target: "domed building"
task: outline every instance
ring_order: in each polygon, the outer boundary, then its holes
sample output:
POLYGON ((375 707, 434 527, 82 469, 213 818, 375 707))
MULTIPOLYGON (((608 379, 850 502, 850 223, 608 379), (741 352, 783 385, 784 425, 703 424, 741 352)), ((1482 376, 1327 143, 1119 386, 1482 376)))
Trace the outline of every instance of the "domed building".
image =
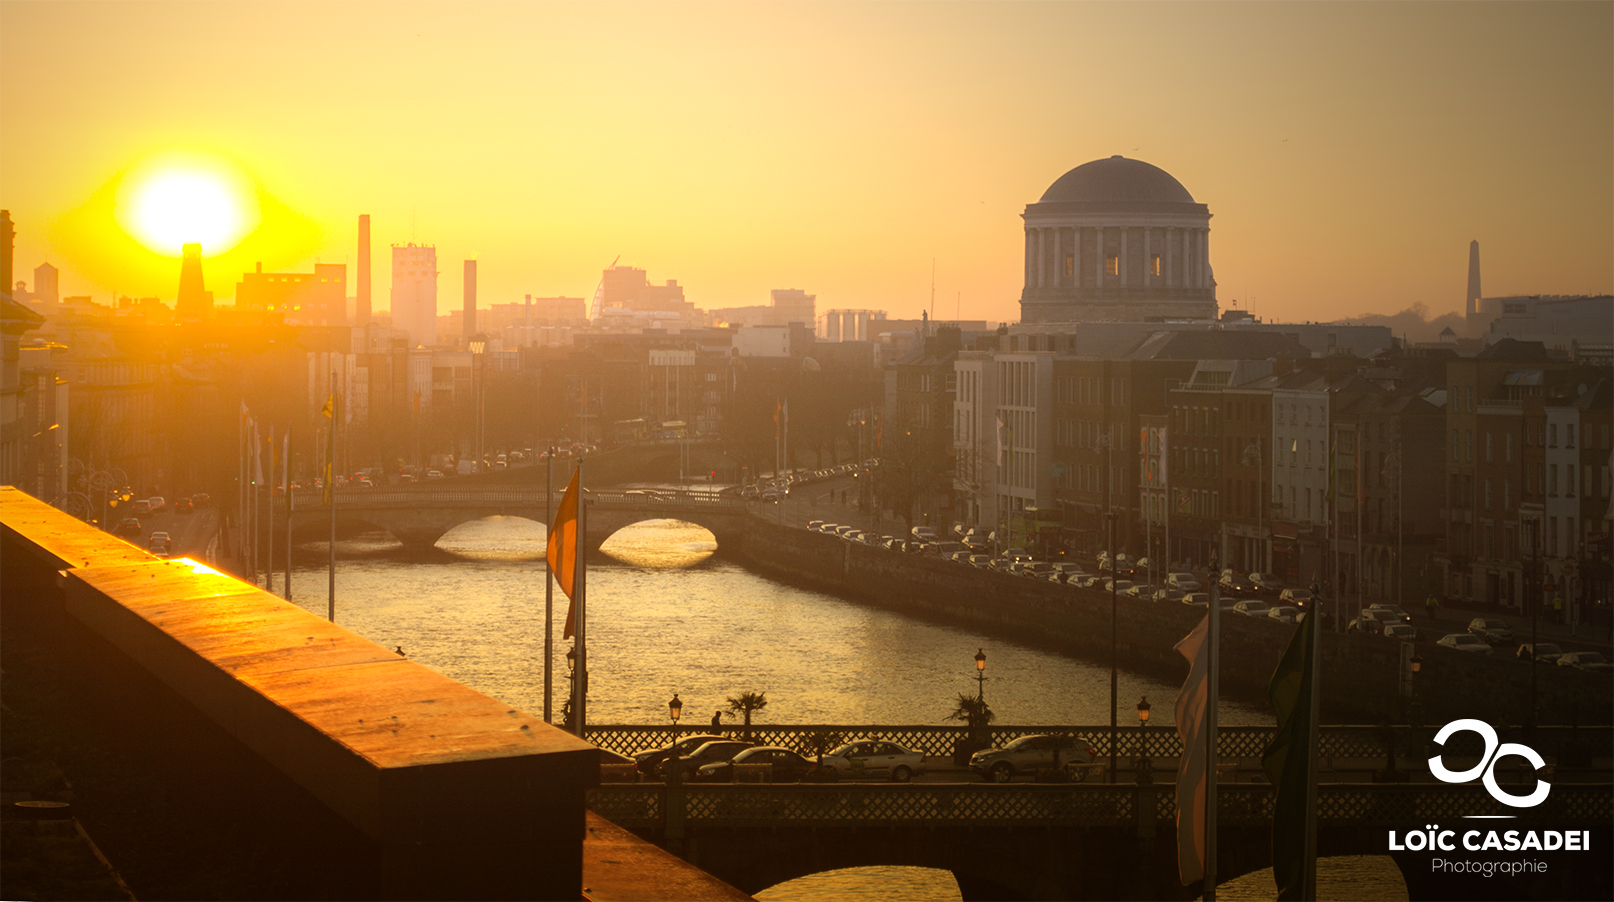
POLYGON ((1117 155, 1078 166, 1057 179, 1038 201, 1025 208, 1025 283, 1022 299, 1022 323, 1195 320, 1215 320, 1218 311, 1208 250, 1209 212, 1172 175, 1150 164, 1117 155))

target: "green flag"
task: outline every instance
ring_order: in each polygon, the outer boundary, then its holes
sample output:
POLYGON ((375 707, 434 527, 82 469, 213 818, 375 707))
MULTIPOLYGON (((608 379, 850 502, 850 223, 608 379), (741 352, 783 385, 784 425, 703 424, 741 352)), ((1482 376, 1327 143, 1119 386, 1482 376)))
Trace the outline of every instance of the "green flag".
POLYGON ((1273 740, 1263 754, 1262 765, 1276 789, 1272 846, 1273 869, 1280 900, 1297 900, 1303 898, 1306 874, 1309 761, 1311 730, 1315 642, 1312 618, 1309 613, 1301 618, 1291 642, 1274 672, 1269 687, 1269 697, 1276 713, 1277 727, 1273 740))

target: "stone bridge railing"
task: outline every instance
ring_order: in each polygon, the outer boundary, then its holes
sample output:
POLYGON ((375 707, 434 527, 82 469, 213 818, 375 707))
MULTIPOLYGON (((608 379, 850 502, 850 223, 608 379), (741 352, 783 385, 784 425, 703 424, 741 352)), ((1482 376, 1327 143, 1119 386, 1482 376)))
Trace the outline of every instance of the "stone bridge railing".
MULTIPOLYGON (((440 489, 424 485, 410 488, 390 487, 369 489, 341 488, 336 495, 338 510, 398 507, 529 505, 536 510, 545 501, 541 490, 500 487, 457 487, 440 489)), ((737 497, 708 492, 636 492, 631 489, 586 493, 591 504, 614 509, 660 509, 691 508, 743 512, 746 508, 745 502, 737 497)), ((320 491, 298 491, 295 495, 295 509, 299 514, 323 509, 320 491)), ((559 505, 563 492, 552 492, 551 507, 559 505)))
MULTIPOLYGON (((933 756, 952 755, 955 744, 967 734, 967 727, 935 725, 752 725, 751 738, 759 744, 782 746, 807 754, 813 751, 818 736, 829 736, 836 743, 858 739, 884 739, 933 756)), ((1553 758, 1573 742, 1580 753, 1595 758, 1614 757, 1614 729, 1607 727, 1540 727, 1531 739, 1523 726, 1499 729, 1502 742, 1522 742, 1553 758)), ((1383 759, 1386 755, 1386 728, 1377 726, 1323 726, 1319 731, 1319 756, 1323 759, 1383 759)), ((662 726, 602 725, 586 728, 585 738, 603 748, 625 754, 663 747, 673 742, 674 732, 662 726)), ((999 746, 1025 735, 1057 733, 1075 737, 1075 747, 1093 749, 1101 756, 1109 756, 1110 728, 1106 725, 995 726, 990 729, 993 744, 999 746)), ((1174 726, 1141 728, 1132 724, 1117 730, 1117 754, 1131 756, 1145 753, 1154 759, 1177 758, 1182 747, 1174 726)), ((1223 726, 1218 729, 1219 755, 1225 758, 1259 758, 1275 733, 1275 726, 1223 726)), ((1388 729, 1401 756, 1413 753, 1409 745, 1427 743, 1436 730, 1397 726, 1388 729)), ((1451 737, 1442 750, 1454 757, 1478 757, 1483 751, 1479 735, 1464 731, 1451 737)), ((745 728, 726 725, 721 733, 739 736, 745 728)), ((705 731, 698 727, 684 727, 676 735, 686 736, 705 731)))

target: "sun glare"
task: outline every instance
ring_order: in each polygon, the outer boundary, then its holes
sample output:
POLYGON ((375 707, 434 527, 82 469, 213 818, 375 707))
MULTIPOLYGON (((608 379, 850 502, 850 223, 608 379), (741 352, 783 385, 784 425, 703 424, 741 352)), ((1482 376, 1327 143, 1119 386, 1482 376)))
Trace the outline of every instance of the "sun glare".
POLYGON ((123 229, 148 248, 163 255, 180 256, 184 244, 199 243, 205 256, 216 256, 235 246, 257 226, 259 217, 255 195, 248 180, 225 166, 212 161, 169 160, 131 172, 120 185, 115 216, 123 229))

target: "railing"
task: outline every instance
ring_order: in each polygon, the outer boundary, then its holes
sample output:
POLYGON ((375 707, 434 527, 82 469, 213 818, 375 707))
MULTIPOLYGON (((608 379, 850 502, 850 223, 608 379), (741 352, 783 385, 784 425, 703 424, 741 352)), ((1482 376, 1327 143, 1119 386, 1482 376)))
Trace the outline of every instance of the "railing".
MULTIPOLYGON (((629 829, 657 828, 667 817, 668 800, 682 798, 683 820, 690 824, 733 827, 779 826, 783 822, 819 827, 904 824, 1035 827, 1127 825, 1150 813, 1157 821, 1172 821, 1177 811, 1173 785, 1090 785, 850 784, 780 786, 763 784, 687 785, 673 790, 659 784, 605 785, 589 792, 588 808, 629 829)), ((1552 823, 1555 827, 1606 825, 1614 814, 1614 789, 1607 785, 1555 785, 1547 800, 1527 813, 1505 808, 1482 785, 1320 784, 1317 793, 1318 820, 1322 826, 1392 826, 1441 822, 1474 815, 1518 814, 1521 820, 1552 823)), ((1274 792, 1268 785, 1218 785, 1218 824, 1226 826, 1272 823, 1274 792)))
MULTIPOLYGON (((386 488, 364 489, 347 486, 337 489, 338 507, 416 506, 443 503, 541 505, 545 494, 538 490, 502 488, 386 488)), ((680 492, 662 491, 652 494, 630 494, 626 491, 587 492, 591 503, 605 507, 658 508, 697 507, 705 509, 745 510, 744 499, 707 492, 680 492)), ((322 492, 300 490, 295 493, 297 510, 308 511, 321 507, 322 492)), ((551 503, 557 507, 564 493, 558 491, 551 494, 551 503)))
MULTIPOLYGON (((752 725, 751 738, 759 744, 786 747, 803 754, 814 753, 821 737, 829 747, 858 739, 888 740, 932 756, 952 755, 956 743, 967 736, 968 727, 933 725, 752 725)), ((1399 756, 1422 754, 1435 729, 1344 725, 1320 728, 1318 755, 1327 763, 1334 759, 1385 759, 1392 738, 1399 756)), ((1499 730, 1501 741, 1524 742, 1545 755, 1556 756, 1563 745, 1578 741, 1590 755, 1604 757, 1614 754, 1614 730, 1607 727, 1537 727, 1535 739, 1527 739, 1522 726, 1499 730)), ((603 748, 627 755, 671 745, 675 732, 664 726, 601 725, 586 728, 585 738, 603 748)), ((1073 748, 1093 749, 1100 757, 1110 755, 1108 725, 1051 725, 1047 726, 995 726, 990 729, 992 744, 999 746, 1025 735, 1061 734, 1073 737, 1073 748)), ((1117 729, 1116 755, 1174 758, 1181 755, 1181 745, 1175 727, 1124 726, 1117 729)), ((1223 726, 1218 729, 1218 751, 1223 758, 1259 758, 1274 736, 1275 726, 1223 726)), ((1481 737, 1467 731, 1453 735, 1440 751, 1454 757, 1478 757, 1483 751, 1481 737)), ((676 736, 695 735, 709 729, 691 726, 679 729, 676 736)), ((717 733, 742 736, 746 728, 726 726, 717 733)))

